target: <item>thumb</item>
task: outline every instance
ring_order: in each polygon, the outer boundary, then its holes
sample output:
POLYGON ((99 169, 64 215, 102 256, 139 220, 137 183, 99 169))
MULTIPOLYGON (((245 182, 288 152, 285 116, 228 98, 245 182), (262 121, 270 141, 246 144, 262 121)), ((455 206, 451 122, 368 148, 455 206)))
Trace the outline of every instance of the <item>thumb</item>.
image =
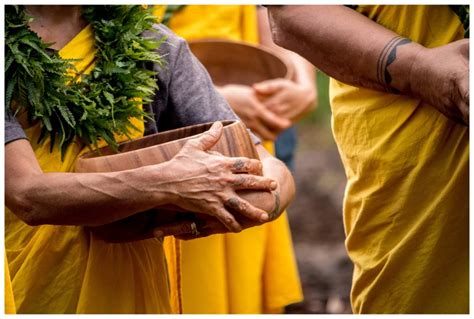
POLYGON ((257 92, 255 93, 267 95, 273 94, 278 91, 282 89, 284 85, 283 81, 280 79, 271 79, 273 80, 269 80, 253 84, 253 89, 257 92))
POLYGON ((221 122, 218 121, 213 123, 209 130, 198 137, 189 141, 188 143, 192 146, 200 150, 205 151, 209 150, 211 148, 215 145, 222 135, 223 131, 223 126, 221 122))

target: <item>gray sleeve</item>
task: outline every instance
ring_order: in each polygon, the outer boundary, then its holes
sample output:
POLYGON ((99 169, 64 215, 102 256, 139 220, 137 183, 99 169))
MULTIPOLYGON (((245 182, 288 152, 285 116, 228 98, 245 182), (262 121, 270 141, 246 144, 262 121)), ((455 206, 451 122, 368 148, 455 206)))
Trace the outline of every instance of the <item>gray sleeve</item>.
MULTIPOLYGON (((186 41, 176 35, 165 26, 161 25, 156 27, 161 35, 168 39, 160 46, 159 52, 164 58, 166 62, 164 66, 155 65, 154 70, 158 72, 158 82, 159 90, 151 107, 153 113, 156 120, 156 130, 161 131, 201 123, 223 120, 233 120, 238 118, 226 101, 216 90, 208 73, 203 66, 191 52, 186 41)), ((253 140, 256 144, 260 142, 258 138, 251 134, 253 140)))
POLYGON ((26 135, 22 128, 16 119, 11 113, 9 109, 8 109, 6 110, 5 111, 5 144, 12 142, 19 139, 27 139, 26 135))

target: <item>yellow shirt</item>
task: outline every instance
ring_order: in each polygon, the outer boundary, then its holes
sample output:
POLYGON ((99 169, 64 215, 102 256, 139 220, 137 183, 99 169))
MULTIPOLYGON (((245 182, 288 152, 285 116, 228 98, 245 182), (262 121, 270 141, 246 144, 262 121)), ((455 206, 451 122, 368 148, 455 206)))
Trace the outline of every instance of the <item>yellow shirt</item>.
MULTIPOLYGON (((354 313, 469 313, 469 169, 469 132, 467 128, 448 119, 429 105, 417 99, 350 86, 331 79, 330 93, 333 116, 333 130, 348 179, 344 202, 344 223, 347 236, 346 244, 349 255, 355 266, 351 296, 354 313)), ((436 47, 463 38, 463 28, 457 16, 446 6, 400 6, 359 6, 357 10, 382 25, 427 47, 436 47)))
MULTIPOLYGON (((170 309, 165 260, 161 242, 157 239, 153 239, 121 244, 108 244, 92 236, 80 226, 57 226, 51 225, 29 226, 22 221, 10 210, 6 209, 5 224, 5 245, 15 305, 17 313, 97 313, 170 313, 170 309)), ((57 146, 51 153, 49 137, 41 146, 36 143, 40 133, 40 124, 28 126, 19 118, 32 145, 36 158, 44 172, 71 172, 79 155, 89 150, 76 143, 71 144, 67 149, 63 162, 57 146)), ((75 64, 78 71, 86 73, 92 71, 95 49, 93 29, 89 26, 83 30, 59 52, 62 58, 79 59, 75 64)), ((131 138, 143 136, 143 121, 134 123, 142 132, 133 131, 131 138)), ((123 136, 117 139, 124 140, 123 136)))
MULTIPOLYGON (((230 313, 237 314, 280 313, 286 305, 302 301, 302 292, 291 240, 291 236, 287 217, 285 213, 276 220, 261 226, 248 229, 238 234, 214 235, 210 237, 181 243, 179 276, 181 280, 181 306, 183 313, 230 313)), ((258 44, 258 33, 256 5, 197 5, 187 6, 174 14, 169 23, 170 28, 177 34, 188 40, 215 38, 237 40, 258 44)), ((273 154, 273 143, 265 141, 264 146, 273 154)), ((176 278, 172 273, 169 277, 176 278)))

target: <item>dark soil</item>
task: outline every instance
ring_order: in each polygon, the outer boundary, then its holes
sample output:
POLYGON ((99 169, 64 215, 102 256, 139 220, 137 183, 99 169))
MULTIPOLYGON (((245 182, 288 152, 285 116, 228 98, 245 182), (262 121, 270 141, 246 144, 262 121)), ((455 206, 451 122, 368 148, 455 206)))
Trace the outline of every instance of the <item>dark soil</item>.
POLYGON ((352 264, 347 256, 344 244, 344 232, 342 220, 342 206, 344 190, 346 179, 337 149, 328 126, 313 123, 298 125, 298 146, 295 162, 296 169, 294 173, 297 190, 296 198, 288 210, 292 233, 305 299, 302 303, 292 305, 286 308, 286 313, 294 314, 351 313, 349 300, 352 272, 352 264))

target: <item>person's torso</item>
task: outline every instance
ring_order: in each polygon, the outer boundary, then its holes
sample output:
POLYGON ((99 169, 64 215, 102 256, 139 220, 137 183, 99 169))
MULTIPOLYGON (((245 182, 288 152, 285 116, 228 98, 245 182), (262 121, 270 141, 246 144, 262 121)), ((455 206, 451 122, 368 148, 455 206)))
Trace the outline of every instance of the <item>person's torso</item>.
MULTIPOLYGON (((348 179, 344 203, 344 221, 347 238, 346 244, 349 254, 355 265, 354 283, 352 293, 355 312, 397 312, 442 311, 463 312, 466 308, 466 284, 462 281, 467 279, 468 225, 468 177, 469 145, 468 128, 451 121, 428 104, 414 98, 350 86, 331 79, 330 93, 333 116, 333 131, 348 179), (443 273, 443 268, 454 270, 449 275, 443 273), (444 276, 442 280, 432 279, 444 276)), ((357 10, 376 22, 397 33, 430 48, 440 46, 463 38, 463 29, 458 17, 448 6, 358 6, 357 10)))

